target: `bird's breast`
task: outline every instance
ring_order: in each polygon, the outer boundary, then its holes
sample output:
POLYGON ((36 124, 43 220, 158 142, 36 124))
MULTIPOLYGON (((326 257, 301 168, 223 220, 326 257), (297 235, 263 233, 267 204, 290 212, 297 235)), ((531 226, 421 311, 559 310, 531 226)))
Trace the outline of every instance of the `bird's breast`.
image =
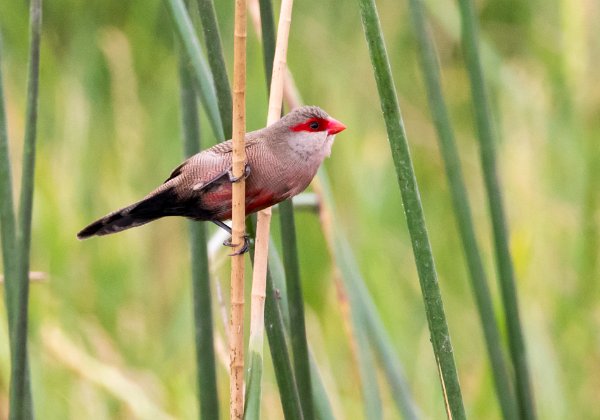
MULTIPOLYGON (((246 214, 250 214, 271 206, 276 204, 284 199, 281 195, 267 186, 257 184, 249 181, 246 185, 245 198, 245 210, 246 214)), ((207 192, 203 195, 202 200, 203 206, 210 209, 215 219, 222 220, 230 219, 232 213, 231 209, 232 189, 231 184, 224 184, 218 188, 207 192)))

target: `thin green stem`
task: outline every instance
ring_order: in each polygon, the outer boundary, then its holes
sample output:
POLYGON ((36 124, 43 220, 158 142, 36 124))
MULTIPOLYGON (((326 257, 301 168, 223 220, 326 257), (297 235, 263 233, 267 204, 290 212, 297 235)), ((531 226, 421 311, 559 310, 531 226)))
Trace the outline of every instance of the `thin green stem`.
MULTIPOLYGON (((287 292, 284 268, 276 247, 271 239, 269 250, 269 274, 273 282, 273 286, 277 291, 277 295, 281 298, 277 301, 280 308, 288 336, 289 338, 289 329, 290 321, 289 316, 287 292)), ((311 373, 310 375, 312 383, 315 418, 322 420, 334 420, 333 411, 317 365, 311 352, 309 350, 309 358, 311 373)))
MULTIPOLYGON (((348 264, 337 265, 341 271, 344 282, 344 288, 349 298, 352 324, 352 332, 354 337, 357 361, 360 375, 362 392, 365 405, 364 406, 365 418, 370 419, 382 419, 383 415, 377 379, 377 373, 367 337, 365 318, 362 310, 360 307, 360 301, 356 293, 357 289, 350 282, 353 275, 348 264)), ((340 236, 334 234, 334 254, 338 257, 343 254, 343 250, 346 244, 340 240, 340 236)))
POLYGON ((304 418, 305 420, 314 419, 313 400, 309 358, 305 324, 304 305, 298 258, 293 202, 289 199, 279 204, 279 211, 281 230, 283 255, 286 278, 288 304, 290 319, 290 333, 293 355, 294 367, 304 418))
POLYGON ((356 261, 350 249, 344 236, 340 236, 335 242, 344 244, 337 249, 342 253, 336 257, 340 266, 349 266, 351 271, 345 269, 345 272, 350 274, 346 281, 348 289, 352 288, 357 295, 358 305, 361 309, 364 320, 364 328, 383 368, 383 372, 391 388, 395 403, 399 411, 405 419, 419 419, 419 411, 410 393, 410 389, 406 380, 402 366, 396 355, 388 335, 378 314, 374 303, 357 267, 354 267, 356 261))
MULTIPOLYGON (((335 263, 340 269, 347 292, 351 299, 352 310, 360 310, 363 318, 361 325, 365 330, 372 346, 383 368, 383 372, 391 388, 395 403, 403 418, 413 420, 419 418, 419 411, 413 399, 400 362, 397 356, 364 280, 361 275, 354 256, 346 238, 341 230, 332 225, 333 230, 332 237, 334 244, 333 248, 335 263)), ((322 205, 326 207, 329 217, 334 220, 337 213, 326 169, 322 167, 318 173, 322 205)))
POLYGON ((278 291, 274 288, 270 273, 267 271, 267 294, 265 304, 265 326, 277 381, 280 392, 280 397, 285 417, 286 420, 303 419, 302 410, 296 381, 294 377, 286 341, 283 319, 280 307, 278 303, 278 291))
POLYGON ((225 138, 231 138, 232 122, 231 118, 232 102, 231 90, 228 78, 222 46, 221 38, 214 5, 212 0, 197 0, 198 8, 207 51, 208 62, 213 76, 218 102, 218 106, 225 135, 225 138))
MULTIPOLYGON (((294 376, 285 334, 284 318, 279 303, 281 297, 279 291, 274 285, 270 268, 268 268, 267 273, 264 321, 276 378, 280 394, 280 398, 284 414, 286 420, 290 420, 303 419, 303 417, 296 380, 294 376)), ((255 236, 255 217, 253 216, 247 219, 246 229, 250 236, 255 236)), ((252 242, 250 252, 252 260, 254 255, 254 246, 252 242)))
POLYGON ((309 356, 311 368, 311 375, 315 413, 315 417, 319 420, 334 420, 335 418, 328 396, 319 371, 319 368, 311 352, 309 356))
POLYGON ((392 153, 405 210, 405 214, 410 234, 428 321, 434 353, 439 367, 443 390, 450 416, 454 419, 464 419, 465 415, 458 376, 456 369, 451 341, 426 226, 417 184, 391 72, 376 7, 374 0, 358 0, 364 29, 376 80, 392 153))
POLYGON ((217 139, 221 140, 225 139, 222 121, 219 112, 219 107, 212 76, 202 52, 201 47, 183 0, 166 0, 177 33, 181 41, 192 69, 191 74, 200 99, 205 109, 211 127, 217 139))
POLYGON ((498 398, 504 419, 516 419, 517 409, 503 354, 500 334, 494 312, 493 304, 474 228, 466 189, 460 165, 459 155, 441 87, 439 71, 435 52, 430 35, 428 34, 421 0, 409 0, 410 8, 419 46, 418 51, 427 88, 429 105, 437 132, 453 202, 454 210, 464 249, 472 286, 482 325, 498 398))
POLYGON ((14 329, 18 297, 17 268, 16 225, 13 197, 11 164, 10 160, 7 130, 7 123, 4 102, 1 59, 2 58, 1 43, 0 44, 0 221, 2 245, 2 251, 5 279, 5 299, 8 315, 8 321, 11 338, 14 329))
POLYGON ((259 0, 259 4, 261 20, 261 28, 263 48, 263 57, 266 77, 267 89, 270 89, 276 41, 273 9, 271 0, 259 0))
MULTIPOLYGON (((294 368, 304 420, 314 419, 314 407, 310 365, 304 313, 304 302, 301 283, 293 205, 291 199, 279 204, 279 214, 281 229, 282 245, 289 315, 290 319, 289 326, 293 356, 294 368)), ((276 41, 275 36, 275 26, 271 0, 260 0, 261 23, 263 50, 267 89, 270 89, 276 41)))
POLYGON ((18 257, 17 308, 12 336, 14 355, 11 367, 11 387, 10 398, 11 402, 10 419, 26 419, 33 418, 33 404, 29 381, 28 344, 27 340, 28 324, 30 248, 31 242, 31 221, 32 217, 35 163, 39 84, 40 47, 42 15, 42 7, 41 0, 32 0, 30 4, 30 36, 27 96, 23 158, 19 212, 19 220, 16 241, 18 248, 17 253, 18 257))
POLYGON ((529 376, 529 372, 524 339, 521 326, 512 260, 509 249, 506 219, 504 212, 497 170, 493 131, 492 127, 488 101, 485 89, 483 72, 479 55, 477 22, 474 15, 472 2, 468 0, 459 0, 461 18, 462 40, 470 82, 480 147, 480 156, 493 230, 497 267, 509 338, 510 353, 514 369, 516 384, 516 391, 520 416, 526 419, 532 419, 536 417, 529 376))
MULTIPOLYGON (((219 404, 217 387, 212 314, 211 292, 206 239, 206 227, 204 222, 189 222, 191 257, 191 271, 193 294, 193 307, 194 313, 198 396, 201 419, 211 419, 218 418, 219 404)), ((181 61, 179 65, 184 152, 186 156, 190 156, 200 151, 200 135, 196 97, 187 67, 181 61)))
POLYGON ((260 409, 262 393, 262 386, 261 381, 263 373, 263 354, 262 350, 263 340, 262 336, 259 343, 256 337, 251 336, 248 351, 248 369, 245 400, 244 411, 244 420, 260 420, 260 409))

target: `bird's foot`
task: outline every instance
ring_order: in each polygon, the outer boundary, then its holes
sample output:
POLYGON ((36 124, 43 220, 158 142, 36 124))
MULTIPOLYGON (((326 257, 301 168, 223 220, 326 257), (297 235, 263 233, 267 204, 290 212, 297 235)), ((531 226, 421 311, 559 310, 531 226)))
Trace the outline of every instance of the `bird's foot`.
MULTIPOLYGON (((247 252, 248 252, 249 248, 250 240, 248 235, 244 235, 243 237, 244 239, 244 243, 242 247, 237 251, 231 254, 228 255, 230 256, 234 256, 243 254, 247 252)), ((222 243, 224 244, 222 245, 229 247, 234 248, 238 246, 240 244, 234 244, 232 243, 232 239, 231 237, 222 243)))
POLYGON ((251 172, 250 166, 247 162, 245 165, 244 172, 242 176, 236 177, 233 175, 233 171, 229 169, 228 174, 229 180, 231 183, 235 183, 240 181, 241 179, 245 179, 249 176, 251 172))

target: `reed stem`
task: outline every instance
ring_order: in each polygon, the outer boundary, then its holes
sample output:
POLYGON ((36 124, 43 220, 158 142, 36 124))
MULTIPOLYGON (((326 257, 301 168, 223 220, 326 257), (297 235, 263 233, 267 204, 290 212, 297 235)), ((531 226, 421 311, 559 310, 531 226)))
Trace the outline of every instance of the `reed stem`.
MULTIPOLYGON (((233 176, 240 180, 232 186, 232 243, 237 244, 233 249, 235 254, 240 251, 245 241, 245 183, 244 174, 246 161, 245 146, 246 119, 245 112, 246 74, 246 20, 247 9, 246 0, 235 0, 234 47, 233 114, 233 137, 232 168, 233 176)), ((232 255, 231 264, 231 306, 230 329, 230 416, 231 420, 243 418, 244 405, 244 264, 245 258, 244 254, 232 255)))
POLYGON ((219 113, 218 103, 213 80, 202 52, 201 47, 186 7, 183 0, 164 0, 166 1, 176 29, 189 61, 192 71, 192 79, 196 87, 201 102, 204 107, 211 127, 216 138, 222 140, 225 138, 222 121, 219 113))
MULTIPOLYGON (((319 198, 319 216, 330 254, 334 260, 342 275, 345 273, 353 275, 343 279, 346 293, 355 295, 354 301, 359 303, 352 310, 360 310, 364 319, 363 325, 368 335, 369 341, 378 357, 393 394, 395 403, 403 418, 412 420, 419 418, 419 411, 413 399, 400 361, 395 353, 393 346, 364 281, 356 264, 356 260, 348 245, 335 247, 335 243, 344 244, 348 242, 340 229, 334 229, 333 221, 337 217, 333 198, 326 169, 322 166, 312 184, 319 198), (350 267, 342 271, 341 266, 350 267)), ((284 81, 284 94, 285 100, 290 108, 300 107, 303 102, 289 70, 284 81)), ((319 379, 318 372, 313 370, 312 374, 315 403, 319 416, 328 415, 332 410, 322 410, 318 388, 322 390, 322 383, 318 387, 314 387, 314 380, 319 379)))
POLYGON ((427 31, 423 8, 421 0, 409 0, 410 8, 419 46, 418 51, 428 93, 429 105, 438 135, 438 139, 444 162, 453 203, 455 216, 461 237, 470 275, 471 283, 484 333, 487 350, 492 367, 492 373, 500 406, 505 419, 516 418, 517 409, 502 349, 502 343, 487 279, 477 241, 468 200, 468 196, 461 169, 459 155, 440 83, 440 76, 435 52, 431 38, 427 31))
MULTIPOLYGON (((200 418, 204 420, 219 418, 219 405, 216 376, 215 355, 213 335, 212 303, 206 239, 206 226, 204 222, 189 222, 191 263, 191 276, 192 280, 195 341, 195 352, 197 368, 197 381, 200 418)), ((181 56, 179 65, 184 153, 187 158, 201 151, 197 100, 188 69, 181 56)))
POLYGON ((403 202, 414 254, 434 352, 439 371, 443 394, 446 405, 448 417, 458 420, 464 419, 465 415, 458 376, 454 359, 453 351, 431 248, 427 231, 418 188, 392 76, 376 6, 374 0, 358 0, 365 35, 369 50, 391 149, 403 202))
MULTIPOLYGON (((281 260, 277 264, 272 264, 267 267, 264 321, 277 383, 284 416, 286 420, 299 420, 303 419, 297 385, 293 372, 286 340, 284 312, 280 305, 282 291, 281 287, 286 287, 281 270, 279 272, 281 278, 274 279, 275 275, 272 274, 272 267, 281 266, 281 260)), ((252 383, 248 382, 248 400, 246 415, 248 419, 257 419, 258 410, 250 408, 250 404, 256 405, 261 403, 256 399, 260 397, 261 382, 257 372, 262 372, 262 359, 260 364, 251 369, 250 376, 252 383)), ((251 216, 247 222, 247 229, 250 235, 256 236, 256 226, 255 217, 251 216)), ((275 250, 271 246, 270 257, 278 260, 275 250)), ((251 247, 251 256, 253 260, 256 253, 253 244, 251 247)), ((251 356, 251 363, 255 357, 251 356)))
POLYGON ((521 325, 513 265, 508 242, 508 232, 497 171, 495 148, 495 140, 484 81, 483 72, 479 55, 477 22, 474 15, 473 6, 471 0, 459 0, 459 6, 461 17, 461 30, 464 53, 471 86, 472 101, 474 106, 480 150, 480 157, 493 231, 498 276, 508 332, 510 353, 514 371, 516 386, 516 392, 520 416, 524 419, 536 419, 535 409, 529 376, 529 371, 524 338, 521 325))
POLYGON ((202 26, 207 52, 208 63, 210 67, 214 81, 219 110, 225 138, 231 138, 232 126, 232 98, 222 46, 214 5, 212 0, 197 0, 198 8, 202 26))
POLYGON ((17 307, 14 332, 12 337, 14 356, 11 367, 11 402, 10 419, 20 419, 33 418, 33 404, 29 381, 30 379, 28 360, 28 341, 29 275, 31 239, 31 221, 32 217, 35 170, 39 84, 40 49, 42 14, 42 5, 41 0, 32 0, 30 4, 30 37, 28 75, 25 135, 24 139, 19 216, 16 239, 18 260, 17 307))
MULTIPOLYGON (((252 366, 253 389, 248 392, 258 393, 261 387, 261 378, 256 376, 256 372, 262 372, 262 358, 253 354, 262 355, 265 300, 267 284, 267 270, 270 236, 270 224, 272 212, 271 207, 258 212, 255 244, 253 278, 252 284, 251 321, 251 346, 252 360, 261 366, 252 366)), ((284 0, 281 7, 280 16, 270 92, 267 126, 272 124, 280 118, 281 112, 283 84, 283 76, 286 66, 287 48, 293 0, 284 0)), ((258 409, 258 404, 253 404, 254 409, 258 409)))

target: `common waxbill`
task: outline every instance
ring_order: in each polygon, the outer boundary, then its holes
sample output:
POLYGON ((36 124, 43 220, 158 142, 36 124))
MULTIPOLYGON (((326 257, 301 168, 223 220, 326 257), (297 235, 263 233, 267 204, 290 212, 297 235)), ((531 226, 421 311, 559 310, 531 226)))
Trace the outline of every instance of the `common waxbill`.
MULTIPOLYGON (((329 156, 335 135, 345 129, 345 125, 329 116, 326 112, 315 106, 303 106, 292 111, 271 126, 245 134, 246 158, 246 214, 253 213, 283 201, 300 193, 309 185, 325 157, 329 156)), ((231 219, 232 182, 236 181, 232 174, 232 142, 228 140, 192 156, 176 168, 165 182, 140 201, 111 213, 87 226, 76 235, 80 240, 96 235, 107 235, 141 225, 166 216, 181 216, 200 221, 210 221, 231 233, 231 229, 222 221, 231 219)))

